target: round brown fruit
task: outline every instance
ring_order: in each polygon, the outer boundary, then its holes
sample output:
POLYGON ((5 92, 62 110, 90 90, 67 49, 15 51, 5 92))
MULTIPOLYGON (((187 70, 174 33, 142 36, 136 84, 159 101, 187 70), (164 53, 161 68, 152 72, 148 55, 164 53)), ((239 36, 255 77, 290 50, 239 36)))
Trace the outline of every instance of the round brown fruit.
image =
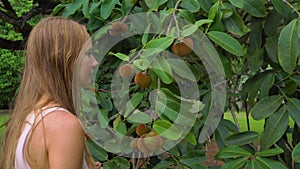
POLYGON ((109 31, 109 34, 112 36, 116 36, 122 33, 127 31, 128 29, 127 25, 126 24, 119 21, 115 21, 117 22, 113 22, 109 31))
POLYGON ((141 88, 145 88, 149 86, 150 85, 152 81, 150 75, 148 73, 140 72, 138 73, 137 73, 134 79, 135 83, 141 88))
POLYGON ((137 144, 139 139, 140 138, 133 138, 130 143, 130 148, 134 150, 138 150, 137 144))
POLYGON ((138 136, 141 136, 149 132, 151 130, 144 124, 138 124, 136 128, 136 132, 138 136))
POLYGON ((186 37, 181 40, 182 41, 175 40, 171 46, 171 51, 175 54, 181 57, 187 56, 187 55, 191 54, 194 46, 193 41, 191 38, 187 37, 186 37))
POLYGON ((149 154, 153 152, 155 152, 159 150, 163 147, 164 141, 165 140, 154 131, 149 132, 151 133, 145 134, 138 140, 138 145, 137 143, 138 148, 141 152, 145 154, 149 154))
POLYGON ((131 77, 134 73, 134 69, 132 65, 127 64, 125 65, 121 65, 119 69, 119 73, 122 78, 127 78, 131 77))

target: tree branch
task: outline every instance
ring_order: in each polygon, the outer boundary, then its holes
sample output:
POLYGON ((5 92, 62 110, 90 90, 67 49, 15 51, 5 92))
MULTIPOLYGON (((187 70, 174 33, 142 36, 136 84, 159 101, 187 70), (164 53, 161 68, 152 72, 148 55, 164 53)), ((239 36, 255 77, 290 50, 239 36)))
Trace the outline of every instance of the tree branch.
POLYGON ((24 49, 23 42, 22 40, 12 41, 13 40, 8 40, 1 38, 0 39, 0 48, 4 49, 15 50, 20 50, 24 49))

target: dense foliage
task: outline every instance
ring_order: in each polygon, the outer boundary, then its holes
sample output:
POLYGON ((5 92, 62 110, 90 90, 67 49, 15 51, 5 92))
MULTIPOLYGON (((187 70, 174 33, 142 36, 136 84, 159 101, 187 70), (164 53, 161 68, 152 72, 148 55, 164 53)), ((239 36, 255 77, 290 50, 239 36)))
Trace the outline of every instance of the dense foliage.
MULTIPOLYGON (((114 150, 110 151, 92 141, 88 143, 96 160, 103 162, 105 168, 129 168, 135 166, 147 168, 210 168, 203 164, 206 158, 204 153, 205 143, 197 141, 212 108, 213 92, 215 86, 211 84, 211 79, 203 61, 196 57, 198 45, 194 44, 196 50, 179 61, 170 62, 162 57, 158 61, 150 57, 154 54, 161 55, 160 50, 172 52, 172 44, 175 39, 182 36, 190 37, 195 41, 198 37, 192 35, 199 30, 204 33, 214 45, 213 49, 205 46, 208 61, 210 56, 217 67, 224 68, 226 80, 226 102, 222 112, 231 112, 235 123, 222 118, 213 134, 208 139, 215 139, 220 149, 216 157, 226 163, 220 168, 298 168, 300 159, 300 148, 299 144, 300 134, 299 128, 300 122, 300 74, 299 60, 300 48, 300 1, 292 0, 148 0, 95 0, 91 1, 83 0, 63 1, 55 7, 51 14, 72 18, 86 25, 91 35, 109 37, 110 24, 121 18, 127 18, 122 21, 128 26, 128 30, 139 32, 133 36, 129 36, 125 31, 117 36, 125 38, 106 53, 97 72, 96 87, 97 103, 101 111, 90 110, 86 118, 96 119, 95 126, 86 129, 92 133, 99 133, 97 143, 101 142, 105 145, 114 145, 114 150), (109 135, 109 131, 103 130, 108 126, 112 126, 112 130, 127 136, 140 137, 134 132, 139 123, 129 118, 134 114, 134 118, 141 121, 161 135, 165 139, 181 140, 176 146, 164 153, 134 160, 129 157, 116 156, 122 152, 121 142, 109 135), (125 94, 120 92, 115 96, 111 85, 120 64, 129 63, 134 67, 135 72, 141 71, 149 73, 152 79, 151 85, 145 89, 141 89, 132 79, 128 82, 119 79, 120 88, 129 86, 130 99, 123 102, 119 105, 114 103, 116 97, 122 98, 125 94), (142 25, 143 21, 136 21, 130 20, 130 15, 141 12, 155 12, 162 15, 170 14, 170 18, 146 18, 142 19, 153 19, 153 24, 148 29, 156 28, 161 22, 166 21, 172 30, 166 34, 152 33, 147 33, 147 25, 142 25), (180 114, 180 108, 183 101, 185 106, 197 105, 194 110, 198 115, 186 136, 183 130, 188 124, 183 122, 178 125, 176 132, 165 133, 176 121, 180 114), (179 79, 186 81, 195 81, 199 90, 199 95, 194 103, 191 98, 187 99, 176 84, 178 80, 172 74, 179 74, 179 79), (251 130, 250 116, 255 120, 265 120, 264 131, 260 133, 251 130), (234 113, 243 113, 248 122, 248 130, 242 132, 234 113), (172 16, 182 18, 195 26, 185 25, 178 27, 175 22, 171 22, 172 16), (186 72, 182 65, 187 65, 192 72, 186 72), (155 110, 151 109, 153 104, 159 105, 155 110), (152 118, 153 115, 160 115, 160 118, 152 118), (151 47, 159 50, 147 51, 151 47), (144 34, 140 33, 139 27, 144 30, 144 34), (149 120, 149 110, 153 110, 149 120), (157 97, 152 91, 158 91, 157 97), (189 75, 194 74, 194 79, 189 75), (242 103, 241 107, 236 103, 242 103), (213 54, 216 49, 217 55, 213 54)), ((92 101, 87 95, 86 100, 90 105, 92 101)), ((141 151, 133 154, 142 157, 141 151)), ((100 43, 104 44, 108 43, 105 38, 100 43)))

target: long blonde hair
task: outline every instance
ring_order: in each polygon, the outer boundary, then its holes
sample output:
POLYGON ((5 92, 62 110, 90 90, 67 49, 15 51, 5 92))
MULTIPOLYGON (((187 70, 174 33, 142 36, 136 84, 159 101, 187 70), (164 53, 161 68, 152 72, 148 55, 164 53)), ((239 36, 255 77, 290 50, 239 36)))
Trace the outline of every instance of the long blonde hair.
MULTIPOLYGON (((26 118, 30 112, 40 109, 50 103, 54 103, 66 109, 76 115, 72 97, 72 79, 75 63, 84 44, 89 38, 89 34, 83 26, 72 20, 59 17, 48 17, 39 22, 32 30, 27 41, 26 52, 26 61, 19 92, 16 99, 12 113, 5 132, 2 139, 2 147, 0 157, 0 169, 5 169, 14 168, 14 163, 16 147, 18 139, 22 131, 26 118), (43 95, 46 95, 48 99, 41 104, 37 104, 43 95)), ((86 151, 86 157, 89 168, 95 168, 90 154, 86 151)))

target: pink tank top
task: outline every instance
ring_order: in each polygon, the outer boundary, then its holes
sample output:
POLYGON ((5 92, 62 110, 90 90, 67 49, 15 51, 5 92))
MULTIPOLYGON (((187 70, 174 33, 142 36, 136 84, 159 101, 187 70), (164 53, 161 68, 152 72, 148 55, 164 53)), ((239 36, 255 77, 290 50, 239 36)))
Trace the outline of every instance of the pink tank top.
MULTIPOLYGON (((27 118, 28 123, 26 123, 25 127, 20 137, 19 138, 16 149, 15 158, 15 169, 31 169, 26 159, 25 152, 26 148, 25 148, 28 141, 29 137, 31 133, 31 129, 35 119, 35 116, 32 112, 27 118)), ((44 116, 56 110, 61 110, 69 112, 66 109, 58 107, 53 107, 45 110, 38 116, 36 120, 36 124, 38 124, 42 118, 44 116)), ((88 167, 84 157, 83 162, 83 169, 88 169, 88 167)))

